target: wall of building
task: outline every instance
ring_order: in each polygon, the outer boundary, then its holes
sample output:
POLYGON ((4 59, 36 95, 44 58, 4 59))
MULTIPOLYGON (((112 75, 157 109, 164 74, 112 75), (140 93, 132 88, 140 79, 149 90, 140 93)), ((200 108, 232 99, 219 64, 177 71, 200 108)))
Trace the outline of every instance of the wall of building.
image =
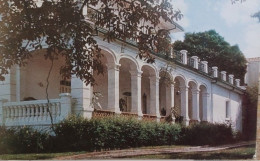
MULTIPOLYGON (((21 95, 20 99, 23 100, 28 97, 32 97, 38 100, 45 99, 46 99, 47 75, 48 76, 49 69, 51 68, 51 61, 49 60, 45 60, 43 53, 44 51, 40 52, 37 52, 33 53, 33 56, 26 66, 22 68, 21 73, 21 95)), ((60 90, 60 80, 62 80, 62 78, 60 74, 60 67, 61 67, 63 63, 61 59, 57 60, 54 60, 53 65, 53 67, 50 74, 49 81, 48 94, 50 99, 59 98, 60 90)))
POLYGON ((238 94, 232 91, 226 89, 215 84, 213 84, 212 87, 212 102, 213 118, 213 122, 220 123, 226 123, 230 121, 233 128, 237 130, 242 130, 242 97, 238 94), (230 116, 228 117, 227 118, 226 103, 228 100, 230 107, 230 116))

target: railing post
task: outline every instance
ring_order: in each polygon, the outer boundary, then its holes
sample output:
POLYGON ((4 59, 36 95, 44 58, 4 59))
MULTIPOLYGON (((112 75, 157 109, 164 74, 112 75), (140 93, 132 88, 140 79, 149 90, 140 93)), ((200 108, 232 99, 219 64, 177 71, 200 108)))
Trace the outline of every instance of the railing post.
POLYGON ((203 72, 204 71, 206 73, 208 73, 208 62, 206 61, 201 61, 201 62, 204 66, 203 72))
POLYGON ((230 84, 234 84, 234 75, 233 74, 229 74, 228 76, 229 78, 229 82, 230 84))
POLYGON ((187 50, 181 50, 180 52, 182 55, 182 62, 183 64, 187 64, 187 50))
POLYGON ((4 124, 4 119, 5 115, 4 117, 3 107, 4 103, 8 101, 5 99, 1 99, 0 102, 0 126, 4 125, 5 123, 4 124))
POLYGON ((198 58, 199 57, 195 56, 190 57, 194 60, 193 68, 198 69, 198 58))
POLYGON ((226 71, 222 71, 220 72, 221 74, 221 79, 224 81, 226 81, 226 71))
POLYGON ((235 85, 238 87, 240 87, 240 79, 235 79, 235 85))
POLYGON ((61 114, 60 118, 63 119, 67 118, 71 113, 71 94, 67 93, 63 93, 59 95, 60 97, 61 114))
POLYGON ((217 78, 218 76, 218 67, 214 66, 213 68, 212 66, 213 73, 213 77, 217 78))

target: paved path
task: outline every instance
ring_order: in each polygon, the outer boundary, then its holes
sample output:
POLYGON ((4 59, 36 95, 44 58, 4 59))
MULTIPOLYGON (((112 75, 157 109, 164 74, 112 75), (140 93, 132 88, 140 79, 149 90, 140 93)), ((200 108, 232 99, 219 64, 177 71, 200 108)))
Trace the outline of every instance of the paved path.
POLYGON ((189 152, 197 152, 210 151, 214 151, 232 148, 235 148, 243 146, 251 145, 255 144, 255 141, 252 141, 248 142, 241 142, 234 144, 230 144, 218 146, 210 147, 212 146, 203 146, 183 147, 167 147, 163 148, 163 147, 158 148, 154 147, 155 148, 134 149, 116 150, 97 152, 91 152, 83 154, 69 156, 63 157, 53 158, 56 160, 67 160, 86 159, 105 159, 116 158, 120 158, 124 157, 125 158, 130 157, 143 155, 158 154, 168 154, 172 153, 189 152))

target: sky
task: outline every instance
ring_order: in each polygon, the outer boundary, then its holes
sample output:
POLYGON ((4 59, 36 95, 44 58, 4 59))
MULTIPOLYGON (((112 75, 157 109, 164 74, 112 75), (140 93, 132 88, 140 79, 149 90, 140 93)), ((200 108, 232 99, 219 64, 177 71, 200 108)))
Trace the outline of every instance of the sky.
POLYGON ((244 54, 246 58, 260 57, 260 23, 257 18, 252 18, 251 15, 259 11, 260 11, 260 0, 246 0, 241 3, 239 2, 232 4, 230 0, 172 0, 172 3, 175 9, 180 9, 184 17, 180 20, 176 22, 184 28, 184 32, 176 33, 175 32, 172 36, 173 41, 178 40, 183 40, 185 32, 202 32, 207 31, 213 29, 222 36, 223 36, 226 41, 230 43, 230 45, 238 45, 240 49, 244 54))

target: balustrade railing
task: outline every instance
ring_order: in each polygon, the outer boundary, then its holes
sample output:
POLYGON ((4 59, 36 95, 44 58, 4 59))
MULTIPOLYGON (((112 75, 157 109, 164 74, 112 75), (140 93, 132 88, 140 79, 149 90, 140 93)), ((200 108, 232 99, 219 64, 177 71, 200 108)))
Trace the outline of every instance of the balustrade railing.
POLYGON ((208 66, 208 75, 212 77, 214 76, 214 73, 212 67, 208 66))
POLYGON ((48 104, 46 101, 35 101, 15 102, 10 102, 3 106, 3 119, 6 126, 10 126, 29 125, 33 125, 41 123, 44 124, 50 124, 51 117, 50 116, 50 112, 54 122, 56 122, 62 118, 60 118, 61 114, 61 106, 58 98, 57 100, 56 100, 51 100, 51 103, 48 104))
POLYGON ((187 65, 191 67, 194 67, 194 59, 193 59, 189 57, 187 57, 187 65))
POLYGON ((157 116, 155 115, 143 114, 143 120, 150 120, 154 121, 157 120, 157 116))
POLYGON ((205 69, 205 65, 203 63, 199 62, 198 66, 198 70, 204 72, 205 72, 204 67, 205 69))
MULTIPOLYGON (((111 24, 110 21, 108 25, 105 29, 103 25, 102 27, 103 29, 108 30, 113 30, 113 28, 117 27, 117 33, 114 34, 116 34, 120 37, 126 37, 124 36, 128 35, 128 37, 132 37, 125 41, 137 42, 138 41, 136 37, 137 37, 137 33, 136 32, 132 32, 130 33, 131 29, 130 31, 131 26, 130 25, 122 24, 114 24, 111 20, 111 24), (130 35, 132 36, 129 36, 130 35)), ((100 24, 105 23, 100 21, 104 18, 104 16, 101 12, 91 7, 88 7, 88 18, 98 26, 100 27, 99 23, 100 24)))
POLYGON ((174 51, 174 57, 172 57, 176 59, 176 61, 177 61, 181 63, 182 63, 183 58, 182 54, 178 51, 174 51))
POLYGON ((65 118, 70 113, 71 107, 71 99, 70 95, 67 95, 63 98, 57 99, 51 99, 48 104, 47 100, 37 100, 29 101, 15 102, 11 102, 3 103, 3 104, 0 108, 1 111, 2 109, 2 124, 6 126, 14 126, 35 125, 50 125, 51 123, 51 117, 52 119, 54 124, 57 123, 65 118))
POLYGON ((94 119, 95 118, 99 118, 111 116, 115 115, 115 113, 111 111, 103 110, 94 110, 92 115, 94 119))

